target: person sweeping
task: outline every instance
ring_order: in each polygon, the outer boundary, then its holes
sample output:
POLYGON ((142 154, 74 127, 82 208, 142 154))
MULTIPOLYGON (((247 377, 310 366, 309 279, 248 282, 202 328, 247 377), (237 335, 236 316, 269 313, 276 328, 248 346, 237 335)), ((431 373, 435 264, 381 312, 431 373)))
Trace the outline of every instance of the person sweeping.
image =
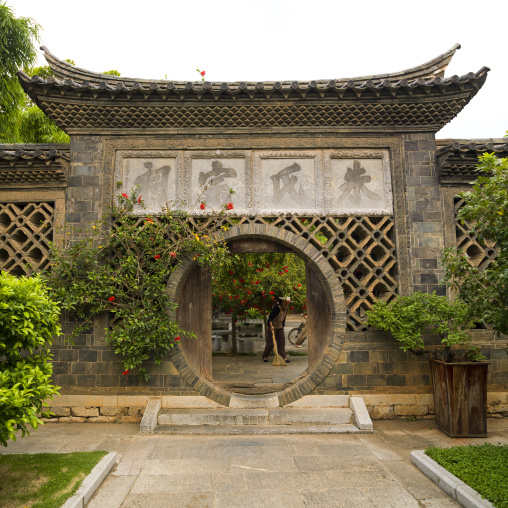
POLYGON ((273 364, 276 365, 284 365, 291 362, 286 356, 285 347, 285 336, 284 332, 285 320, 288 310, 288 306, 290 301, 290 297, 280 297, 274 306, 268 318, 268 323, 269 333, 266 334, 266 345, 262 357, 264 362, 268 362, 268 358, 273 349, 275 352, 275 358, 273 364))

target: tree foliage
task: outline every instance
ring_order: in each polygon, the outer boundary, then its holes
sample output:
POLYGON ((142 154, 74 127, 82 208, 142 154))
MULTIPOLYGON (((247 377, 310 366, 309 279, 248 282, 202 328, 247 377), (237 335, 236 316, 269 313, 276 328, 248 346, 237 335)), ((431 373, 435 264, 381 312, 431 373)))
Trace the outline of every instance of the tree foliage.
POLYGON ((470 264, 466 253, 452 249, 446 249, 443 260, 445 265, 445 282, 457 293, 458 297, 469 305, 471 318, 491 325, 498 335, 508 333, 508 158, 501 159, 492 154, 485 153, 479 160, 478 169, 480 173, 471 191, 460 194, 465 203, 458 213, 458 219, 472 225, 471 230, 477 237, 477 241, 482 245, 486 239, 496 242, 497 256, 483 271, 470 264))
POLYGON ((40 26, 31 19, 27 18, 16 18, 11 9, 4 2, 0 6, 0 142, 7 143, 18 142, 19 119, 25 102, 25 96, 15 73, 20 69, 27 70, 35 64, 37 57, 34 40, 39 41, 40 26))
POLYGON ((60 312, 56 303, 49 298, 46 288, 41 278, 37 276, 30 278, 25 277, 17 278, 1 271, 0 278, 0 444, 6 446, 9 439, 16 439, 16 431, 20 430, 23 437, 28 431, 26 427, 30 426, 36 429, 41 421, 37 415, 50 416, 43 409, 44 401, 58 392, 56 387, 51 384, 52 367, 49 348, 54 337, 60 333, 59 316, 60 312))
MULTIPOLYGON (((133 208, 143 206, 142 197, 133 192, 129 195, 121 194, 113 208, 78 241, 70 240, 70 231, 58 245, 53 245, 51 271, 49 278, 51 293, 62 308, 78 318, 81 322, 74 331, 74 336, 89 328, 100 313, 109 312, 114 318, 114 324, 104 332, 106 340, 114 352, 120 355, 125 376, 135 369, 141 379, 149 380, 144 363, 150 360, 160 363, 179 340, 193 340, 192 335, 185 332, 170 318, 168 311, 176 305, 171 303, 166 292, 167 280, 183 256, 190 253, 201 264, 219 265, 227 250, 222 244, 216 243, 207 235, 200 236, 188 225, 186 213, 175 210, 166 210, 158 218, 144 217, 133 214, 133 208)), ((210 222, 210 229, 214 228, 213 218, 210 222)))
POLYGON ((306 289, 305 280, 305 263, 293 253, 250 253, 248 254, 233 254, 225 258, 222 264, 214 266, 212 277, 212 303, 213 307, 231 317, 233 328, 232 348, 231 353, 236 353, 235 323, 239 320, 249 318, 266 320, 277 297, 291 296, 290 312, 299 312, 305 308, 306 289))

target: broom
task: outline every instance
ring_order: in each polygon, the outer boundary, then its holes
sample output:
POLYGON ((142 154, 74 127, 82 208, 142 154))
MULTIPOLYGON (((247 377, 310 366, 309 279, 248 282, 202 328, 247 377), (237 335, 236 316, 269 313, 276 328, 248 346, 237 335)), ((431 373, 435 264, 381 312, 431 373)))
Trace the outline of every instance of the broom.
POLYGON ((274 331, 272 328, 272 334, 274 350, 274 356, 275 354, 274 360, 271 365, 278 366, 286 366, 286 362, 285 361, 278 353, 274 331))

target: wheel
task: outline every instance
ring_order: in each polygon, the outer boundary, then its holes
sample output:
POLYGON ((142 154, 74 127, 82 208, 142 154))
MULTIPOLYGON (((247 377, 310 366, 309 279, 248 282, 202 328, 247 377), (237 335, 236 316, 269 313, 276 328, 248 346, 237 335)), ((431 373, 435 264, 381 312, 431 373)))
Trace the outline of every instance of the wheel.
POLYGON ((297 339, 299 328, 295 328, 291 329, 288 335, 288 339, 291 344, 294 345, 297 339))

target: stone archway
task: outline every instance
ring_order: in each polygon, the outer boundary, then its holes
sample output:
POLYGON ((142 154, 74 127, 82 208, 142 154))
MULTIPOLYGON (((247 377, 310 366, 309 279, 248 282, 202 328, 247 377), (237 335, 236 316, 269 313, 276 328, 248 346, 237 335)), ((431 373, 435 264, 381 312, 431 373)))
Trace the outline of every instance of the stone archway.
MULTIPOLYGON (((199 371, 199 361, 190 361, 180 344, 172 350, 171 359, 175 367, 188 384, 201 394, 222 405, 233 407, 276 407, 285 405, 311 392, 329 373, 342 349, 346 326, 346 306, 342 288, 335 273, 321 253, 306 240, 289 231, 264 224, 232 226, 229 230, 218 232, 215 238, 219 241, 230 241, 249 238, 269 240, 290 248, 312 268, 330 305, 330 325, 326 329, 321 353, 307 373, 299 378, 284 390, 267 395, 241 395, 223 390, 208 379, 206 374, 199 371)), ((182 260, 180 265, 171 276, 168 282, 167 291, 171 301, 178 302, 182 289, 190 275, 195 279, 194 283, 199 285, 200 273, 192 274, 196 270, 197 264, 192 257, 188 256, 182 260)), ((172 319, 177 319, 177 310, 170 313, 172 319)))

